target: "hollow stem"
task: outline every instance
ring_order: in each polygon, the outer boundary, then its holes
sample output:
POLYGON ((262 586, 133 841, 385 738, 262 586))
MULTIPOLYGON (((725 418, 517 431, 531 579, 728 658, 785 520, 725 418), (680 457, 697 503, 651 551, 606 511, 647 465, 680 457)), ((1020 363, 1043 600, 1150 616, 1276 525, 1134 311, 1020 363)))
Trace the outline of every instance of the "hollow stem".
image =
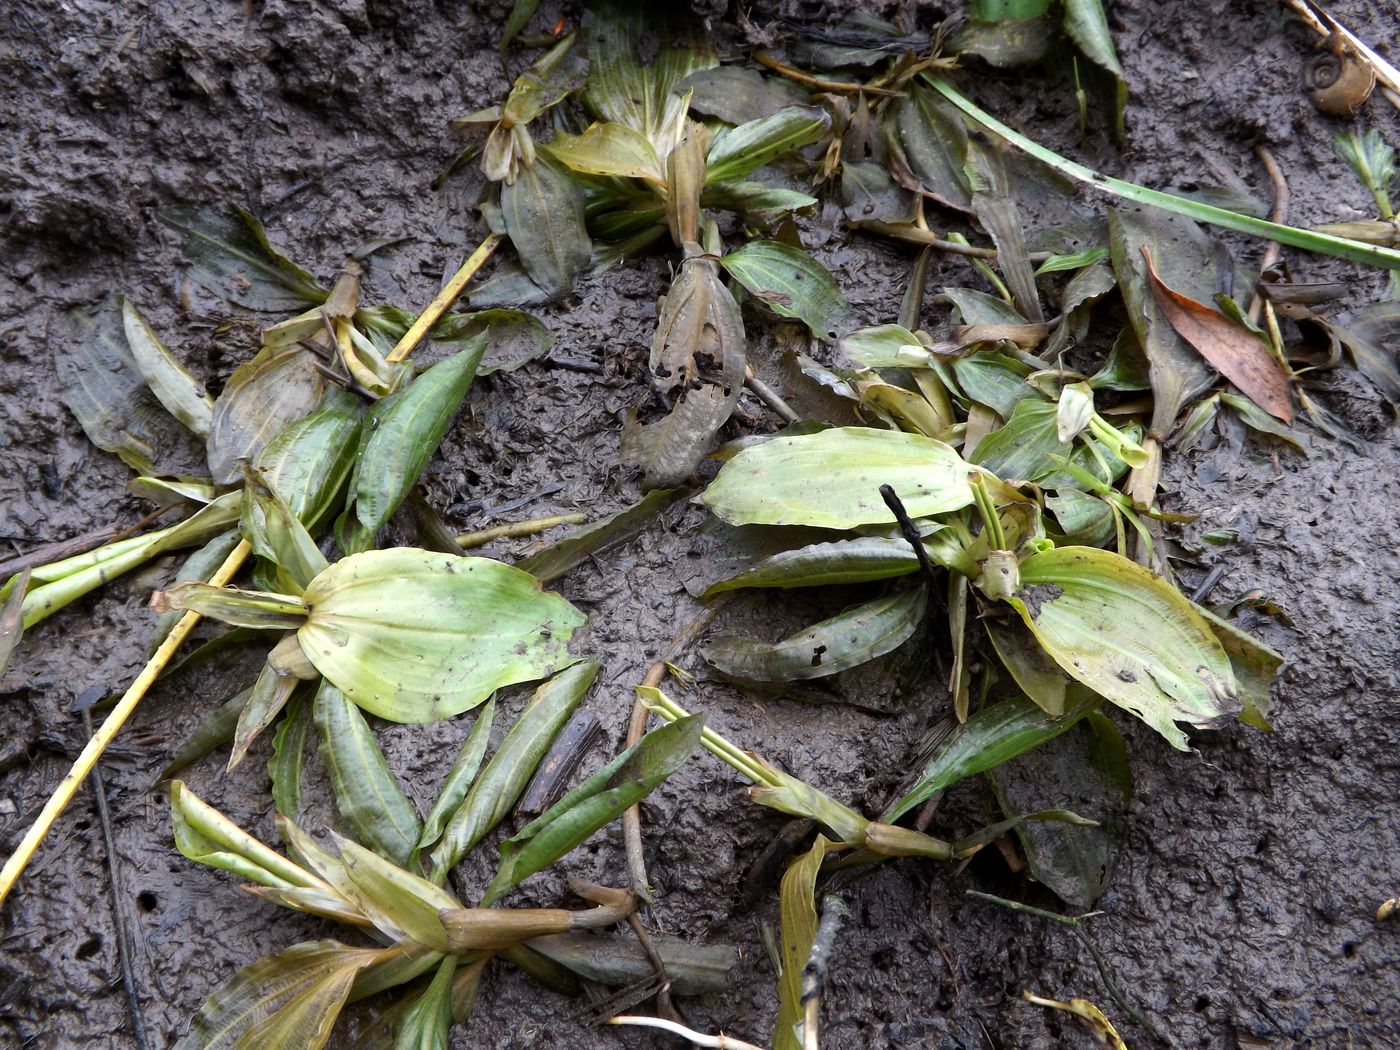
MULTIPOLYGON (((6 899, 55 821, 63 812, 101 755, 110 744, 151 686, 173 658, 180 646, 200 620, 200 614, 190 611, 182 617, 88 742, 0 872, 0 903, 6 899)), ((239 571, 251 552, 251 545, 244 539, 232 551, 210 581, 212 586, 224 586, 239 571)))
POLYGON ((447 309, 453 305, 482 266, 491 256, 501 240, 500 236, 494 233, 487 236, 419 316, 386 358, 389 363, 398 363, 409 355, 447 309))

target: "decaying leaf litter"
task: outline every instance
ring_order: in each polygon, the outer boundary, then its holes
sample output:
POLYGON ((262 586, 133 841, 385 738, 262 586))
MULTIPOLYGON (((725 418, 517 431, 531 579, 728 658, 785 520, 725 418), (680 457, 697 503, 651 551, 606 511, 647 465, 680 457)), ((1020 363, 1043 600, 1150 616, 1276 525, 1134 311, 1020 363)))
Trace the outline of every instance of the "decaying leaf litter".
MULTIPOLYGON (((1063 395, 1061 395, 1061 400, 1063 400, 1063 395)), ((1009 284, 1009 281, 1008 282, 1009 284)))

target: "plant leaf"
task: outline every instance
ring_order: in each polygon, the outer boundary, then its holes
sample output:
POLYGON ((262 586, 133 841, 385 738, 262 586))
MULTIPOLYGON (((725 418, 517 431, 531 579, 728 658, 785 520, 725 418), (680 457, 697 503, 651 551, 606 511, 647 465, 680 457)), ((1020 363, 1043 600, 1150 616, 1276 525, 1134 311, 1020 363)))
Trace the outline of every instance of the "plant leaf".
POLYGON ((174 356, 140 315, 135 306, 123 296, 120 300, 127 343, 138 372, 159 401, 180 423, 197 436, 202 437, 208 435, 212 414, 213 402, 204 387, 174 356))
POLYGON ((575 181, 551 162, 541 157, 532 165, 522 167, 515 181, 500 188, 500 209, 506 232, 515 247, 525 273, 545 294, 548 301, 570 291, 574 281, 589 265, 593 249, 585 225, 583 195, 575 181))
POLYGON ((254 460, 254 469, 267 485, 278 494, 298 520, 313 530, 334 505, 355 461, 362 412, 357 398, 330 390, 316 412, 289 424, 266 444, 254 460))
POLYGON ((823 110, 813 107, 791 106, 733 128, 722 129, 713 139, 706 160, 706 184, 732 181, 749 174, 785 153, 818 141, 830 130, 831 119, 823 110))
POLYGON ((1038 398, 1025 398, 1017 401, 1006 423, 981 439, 968 457, 968 461, 986 468, 1000 478, 1017 481, 1035 481, 1056 469, 1055 456, 1068 456, 1071 451, 1070 445, 1060 440, 1057 428, 1058 407, 1056 403, 1043 401, 1038 398))
POLYGON ((1033 634, 1018 621, 986 618, 983 624, 998 656, 1022 691, 1049 715, 1054 718, 1061 717, 1065 708, 1067 689, 1071 680, 1041 648, 1033 634))
POLYGON ((183 248, 192 265, 192 275, 196 282, 213 294, 233 303, 259 311, 288 312, 325 302, 329 293, 307 272, 289 261, 272 247, 260 222, 248 212, 238 208, 231 214, 191 208, 179 208, 166 213, 161 219, 165 224, 183 235, 183 248))
POLYGON ((462 804, 479 770, 489 743, 490 732, 494 722, 496 700, 493 696, 479 711, 456 759, 444 780, 437 799, 425 820, 417 850, 427 849, 437 842, 449 820, 462 804))
POLYGON ((406 797, 389 767, 365 718, 340 690, 327 681, 322 683, 313 702, 313 716, 320 741, 320 753, 331 782, 337 809, 356 839, 398 864, 406 864, 422 833, 421 823, 416 808, 406 797))
POLYGON ((919 563, 913 550, 904 538, 862 537, 831 542, 811 544, 772 555, 745 572, 710 585, 702 596, 707 599, 719 593, 747 587, 782 588, 851 584, 904 576, 918 571, 919 563))
POLYGON ((923 585, 851 608, 778 643, 765 643, 752 639, 730 636, 718 637, 701 651, 704 659, 723 673, 752 681, 776 682, 812 679, 837 674, 892 651, 911 636, 922 620, 927 605, 927 589, 923 585))
POLYGON ((186 858, 236 875, 248 881, 278 889, 306 888, 325 889, 325 883, 242 830, 229 819, 200 799, 182 781, 174 780, 169 786, 172 827, 177 848, 186 858))
POLYGON ((584 525, 571 535, 516 563, 516 567, 533 575, 543 583, 550 583, 590 557, 637 537, 660 511, 673 503, 688 491, 681 488, 653 490, 638 502, 622 510, 584 525))
POLYGON ((701 499, 715 514, 729 524, 804 525, 848 530, 860 525, 894 523, 894 516, 879 494, 880 485, 891 484, 912 517, 918 518, 959 509, 973 502, 967 466, 949 445, 920 435, 855 427, 831 428, 815 434, 776 438, 746 449, 727 462, 701 499))
POLYGON ((900 147, 910 172, 918 182, 918 189, 943 205, 965 212, 971 211, 972 191, 966 172, 968 157, 968 135, 961 116, 933 92, 921 85, 915 84, 907 97, 894 104, 892 121, 886 125, 886 135, 900 147))
POLYGON ((216 485, 234 484, 242 480, 241 460, 252 460, 290 424, 310 414, 317 408, 325 391, 325 379, 316 368, 313 355, 296 343, 283 348, 264 347, 254 358, 235 369, 214 405, 207 443, 209 469, 216 485))
POLYGON ((494 903, 514 886, 559 859, 649 794, 690 756, 699 742, 703 724, 702 716, 691 715, 649 732, 637 744, 623 752, 502 845, 498 870, 483 899, 483 907, 494 903))
POLYGON ((848 333, 841 338, 838 345, 841 352, 854 361, 868 368, 909 367, 920 363, 919 358, 927 358, 927 352, 916 335, 899 324, 885 324, 848 333))
POLYGON ((790 865, 784 874, 780 888, 780 956, 782 968, 778 983, 778 1011, 772 1035, 773 1050, 803 1050, 803 1041, 799 1033, 804 1016, 802 997, 802 975, 816 937, 817 921, 815 885, 818 874, 832 843, 820 834, 809 851, 790 865))
POLYGON ((754 240, 721 258, 721 265, 758 300, 781 316, 801 320, 817 338, 833 342, 857 323, 854 311, 829 272, 806 251, 776 241, 754 240))
POLYGON ((366 898, 374 902, 375 910, 415 944, 437 951, 447 951, 447 935, 439 915, 442 910, 459 908, 459 902, 443 889, 348 839, 337 838, 341 862, 347 875, 366 898))
POLYGON ((272 746, 273 753, 268 763, 268 771, 271 782, 271 793, 277 813, 294 822, 300 819, 302 768, 306 742, 313 724, 310 707, 303 695, 288 701, 286 712, 273 737, 272 746))
POLYGON ((1272 728, 1266 719, 1272 709, 1271 686, 1284 662, 1283 655, 1248 634, 1231 622, 1198 605, 1196 610, 1202 615, 1227 654, 1239 685, 1239 695, 1244 708, 1240 719, 1253 727, 1267 730, 1272 728))
MULTIPOLYGON (((399 1019, 394 1029, 393 1050, 448 1050, 450 1028, 453 1023, 452 996, 453 981, 458 959, 456 955, 448 955, 439 964, 433 979, 414 1003, 399 1019)), ((525 0, 517 0, 517 10, 525 0)), ((527 5, 532 9, 537 0, 527 5)), ((503 39, 503 44, 508 40, 508 36, 503 39)))
POLYGON ((1071 906, 1091 910, 1106 888, 1126 830, 1128 808, 1132 794, 1132 781, 1125 743, 1111 720, 1095 710, 1071 730, 1012 762, 998 766, 989 772, 1001 808, 1009 819, 1044 810, 1047 806, 1066 807, 1098 822, 1096 827, 1028 820, 1015 828, 1034 878, 1071 906))
POLYGON ((1067 730, 1099 703, 1099 699, 1082 686, 1070 686, 1064 716, 1052 718, 1030 699, 1022 697, 994 704, 972 714, 966 722, 956 726, 925 764, 915 785, 881 815, 881 822, 892 823, 954 783, 993 768, 1024 753, 1067 730))
POLYGON ((1126 75, 1118 59, 1101 0, 1065 0, 1063 27, 1065 32, 1087 58, 1113 78, 1115 88, 1114 93, 1113 124, 1115 141, 1122 143, 1125 137, 1124 114, 1129 92, 1126 75))
POLYGON ((1200 727, 1212 726, 1240 708, 1235 678, 1224 650, 1194 606, 1167 581, 1117 554, 1085 547, 1062 547, 1032 555, 1020 562, 1021 587, 1008 599, 1049 654, 1072 677, 1146 721, 1178 749, 1186 750, 1186 735, 1174 724, 1181 720, 1200 727))
POLYGON ((1287 378, 1278 362, 1261 340, 1220 313, 1169 287, 1155 271, 1150 250, 1144 244, 1143 253, 1148 281, 1160 307, 1174 329, 1204 356, 1208 362, 1262 409, 1284 422, 1291 422, 1293 415, 1287 378))
POLYGON ((665 176, 662 164, 650 141, 637 130, 617 122, 593 123, 580 135, 561 133, 542 148, 563 165, 574 171, 592 175, 642 179, 656 185, 664 184, 665 176))
POLYGON ((240 713, 227 766, 230 772, 243 761, 252 742, 269 725, 273 722, 286 704, 299 683, 298 679, 280 676, 271 665, 265 663, 240 713))
POLYGON ((180 747, 175 751, 170 760, 157 777, 157 783, 167 780, 213 750, 232 739, 237 726, 239 715, 252 690, 244 689, 231 697, 203 719, 180 747))
POLYGON ((595 661, 584 661, 566 669, 539 686, 445 828, 441 842, 432 853, 433 870, 444 875, 508 814, 525 790, 535 770, 595 679, 600 668, 595 661))
MULTIPOLYGON (((534 937, 527 942, 528 947, 588 980, 610 987, 629 987, 654 976, 655 970, 645 950, 634 938, 593 932, 575 932, 534 937)), ((705 945, 653 934, 650 940, 665 968, 673 992, 682 995, 701 995, 725 990, 730 984, 730 974, 738 962, 738 950, 728 945, 705 945)))
POLYGON ((693 91, 690 110, 736 126, 760 119, 786 107, 806 105, 809 96, 798 84, 781 77, 764 77, 758 70, 737 65, 722 65, 698 71, 687 76, 678 86, 679 91, 693 91))
POLYGON ((472 382, 485 347, 485 336, 479 336, 466 348, 426 370, 406 388, 382 400, 376 407, 373 427, 356 462, 353 497, 355 514, 364 531, 371 536, 387 522, 411 491, 449 429, 460 404, 472 382))
POLYGON ((543 592, 538 582, 526 573, 489 559, 436 554, 407 547, 356 554, 333 564, 307 587, 304 599, 312 611, 297 636, 315 667, 359 706, 393 722, 426 722, 458 714, 480 703, 499 687, 546 676, 570 661, 566 642, 585 617, 558 595, 543 592))

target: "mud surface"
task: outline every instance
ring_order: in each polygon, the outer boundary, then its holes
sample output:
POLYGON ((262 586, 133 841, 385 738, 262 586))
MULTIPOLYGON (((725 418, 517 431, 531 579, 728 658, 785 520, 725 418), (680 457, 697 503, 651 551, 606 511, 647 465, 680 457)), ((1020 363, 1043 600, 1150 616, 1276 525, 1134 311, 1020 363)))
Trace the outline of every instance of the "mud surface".
MULTIPOLYGON (((124 289, 193 368, 216 385, 251 344, 251 329, 216 334, 214 303, 179 301, 177 255, 155 212, 175 202, 238 203, 265 217, 274 238, 317 274, 332 276, 345 252, 376 236, 407 238, 371 264, 369 297, 410 305, 425 302, 479 236, 472 177, 430 185, 462 147, 446 119, 497 101, 509 82, 494 46, 508 3, 101 2, 13 3, 1 13, 0 340, 0 538, 17 550, 144 514, 120 461, 93 450, 57 397, 49 351, 67 309, 124 289)), ((1195 752, 1183 755, 1124 719, 1137 779, 1126 844, 1092 931, 1125 993, 1182 1047, 1400 1046, 1400 929, 1374 922, 1376 904, 1396 892, 1400 836, 1391 815, 1400 751, 1400 636, 1393 545, 1400 528, 1400 439, 1362 377, 1338 370, 1318 394, 1361 435, 1369 454, 1320 438, 1309 456, 1240 435, 1166 464, 1167 506, 1204 515, 1179 535, 1187 584, 1223 565, 1216 601, 1260 591, 1286 608, 1292 623, 1251 611, 1243 624, 1288 654, 1271 735, 1236 726, 1192 736, 1195 752), (1219 548, 1198 537, 1224 527, 1240 538, 1219 548)), ((1290 179, 1296 224, 1359 217, 1370 202, 1330 150, 1342 122, 1318 115, 1297 86, 1313 42, 1268 2, 1111 3, 1116 40, 1133 89, 1129 148, 1119 153, 1095 130, 1081 147, 1072 92, 1064 85, 993 76, 975 84, 978 97, 1043 140, 1152 185, 1191 185, 1215 159, 1270 198, 1253 146, 1267 144, 1290 179)), ((824 1047, 1089 1047, 1074 1020, 1018 1002, 1020 992, 1092 998, 1112 1014, 1134 1046, 1150 1042, 1109 1000, 1090 956, 1067 932, 965 898, 968 887, 1055 905, 988 851, 963 872, 912 861, 884 864, 845 890, 854 913, 832 973, 824 1047)), ((558 339, 549 359, 478 383, 428 482, 429 497, 460 530, 564 510, 608 511, 636 497, 635 483, 616 464, 623 411, 646 398, 645 353, 666 268, 654 260, 584 283, 571 301, 544 313, 558 339)), ((120 907, 135 932, 142 1015, 156 1047, 176 1040, 207 995, 247 961, 331 929, 243 897, 230 879, 187 862, 174 851, 155 774, 202 714, 248 678, 247 660, 176 677, 152 694, 104 763, 120 860, 120 907)), ((90 795, 79 795, 4 911, 0 948, 0 1046, 133 1046, 118 971, 105 853, 90 795)), ((761 928, 776 921, 776 888, 752 905, 736 884, 782 821, 743 802, 738 777, 702 755, 644 806, 657 927, 678 936, 736 943, 743 953, 733 992, 683 1004, 696 1027, 762 1039, 772 1023, 774 977, 761 928)), ((0 686, 0 852, 8 854, 84 740, 74 701, 123 686, 144 662, 148 593, 174 570, 166 565, 119 582, 29 634, 0 686)), ((752 696, 704 679, 675 696, 724 732, 867 812, 887 800, 943 697, 861 690, 862 706, 752 696)), ((636 680, 699 608, 688 591, 715 545, 696 509, 677 504, 640 540, 580 567, 561 586, 592 617, 579 646, 606 665, 591 703, 617 744, 636 680)), ((486 979, 474 1018, 454 1033, 454 1047, 661 1046, 647 1036, 590 1030, 573 1018, 576 1006, 503 969, 486 979)), ((893 319, 911 256, 842 231, 820 215, 802 231, 870 323, 893 319)), ((384 727, 389 761, 425 809, 469 724, 463 719, 428 727, 384 727)), ((232 777, 207 760, 188 775, 195 790, 260 835, 272 836, 263 743, 232 777)), ((605 833, 517 894, 521 903, 559 903, 566 872, 617 883, 623 870, 617 836, 605 833)), ((1380 297, 1377 274, 1287 252, 1298 278, 1349 281, 1354 306, 1380 297)), ((986 789, 973 783, 950 791, 935 827, 965 832, 990 815, 986 789)), ((1374 44, 1394 37, 1392 4, 1337 2, 1335 12, 1374 44)), ((738 600, 723 613, 729 626, 825 611, 738 600)), ((1365 115, 1400 142, 1395 113, 1374 99, 1365 115)), ((933 275, 933 286, 976 276, 952 259, 933 275)), ((328 800, 311 791, 308 823, 329 822, 328 800)), ((771 375, 772 338, 761 335, 753 353, 771 375)), ((756 402, 739 429, 772 424, 756 402)), ((486 850, 466 882, 489 877, 486 850)))

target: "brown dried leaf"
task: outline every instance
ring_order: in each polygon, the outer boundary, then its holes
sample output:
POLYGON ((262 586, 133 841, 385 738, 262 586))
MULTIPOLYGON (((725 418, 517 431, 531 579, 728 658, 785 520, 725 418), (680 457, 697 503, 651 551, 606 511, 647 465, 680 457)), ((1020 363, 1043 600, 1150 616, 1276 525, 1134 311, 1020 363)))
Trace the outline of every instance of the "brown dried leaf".
POLYGON ((1286 423, 1293 419, 1288 380, 1279 364, 1261 341, 1217 311, 1170 288, 1155 271, 1150 251, 1145 244, 1142 249, 1152 290, 1157 301, 1173 328, 1196 349, 1218 371, 1263 410, 1286 423))

